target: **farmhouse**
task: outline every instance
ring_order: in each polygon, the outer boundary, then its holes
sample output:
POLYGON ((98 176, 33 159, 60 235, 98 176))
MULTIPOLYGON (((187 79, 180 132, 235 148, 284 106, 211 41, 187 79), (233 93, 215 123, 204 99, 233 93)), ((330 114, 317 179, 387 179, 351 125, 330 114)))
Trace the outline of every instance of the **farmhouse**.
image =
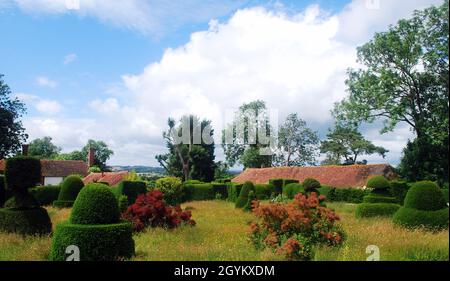
POLYGON ((377 175, 382 175, 389 179, 394 179, 396 175, 392 167, 387 164, 379 164, 375 165, 359 165, 337 166, 321 166, 299 167, 283 167, 261 168, 251 168, 247 169, 237 176, 231 181, 241 183, 248 181, 251 181, 255 183, 266 183, 271 179, 276 179, 280 178, 287 179, 295 179, 301 182, 307 178, 316 178, 321 184, 341 188, 360 187, 364 186, 368 178, 377 175))

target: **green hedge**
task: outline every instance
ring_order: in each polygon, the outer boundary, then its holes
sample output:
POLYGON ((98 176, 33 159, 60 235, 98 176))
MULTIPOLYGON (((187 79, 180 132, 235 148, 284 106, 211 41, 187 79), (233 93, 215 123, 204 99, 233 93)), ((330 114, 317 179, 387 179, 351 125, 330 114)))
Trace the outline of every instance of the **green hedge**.
POLYGON ((396 198, 397 202, 398 203, 402 205, 403 205, 404 201, 405 198, 408 191, 411 186, 411 185, 406 182, 402 181, 398 181, 396 180, 390 182, 390 186, 389 191, 390 195, 396 198))
POLYGON ((4 209, 0 209, 0 232, 15 233, 26 235, 47 235, 51 233, 52 229, 52 224, 49 216, 47 212, 44 208, 39 208, 19 210, 3 208, 4 209))
POLYGON ((41 180, 41 167, 40 160, 32 157, 19 156, 6 160, 5 171, 5 179, 6 189, 7 189, 13 192, 25 192, 29 188, 35 187, 41 180))
POLYGON ((211 183, 213 190, 215 198, 217 198, 217 194, 220 194, 220 198, 224 200, 227 199, 228 195, 228 184, 226 183, 222 183, 215 182, 211 183))
POLYGON ((318 188, 319 190, 321 186, 320 182, 313 178, 306 178, 303 182, 302 184, 304 189, 306 193, 317 192, 318 192, 318 188))
POLYGON ((449 203, 449 189, 442 189, 442 192, 444 196, 444 198, 447 204, 449 203))
POLYGON ((366 217, 387 216, 392 216, 401 206, 397 204, 387 203, 363 203, 358 205, 356 209, 355 216, 359 218, 366 217))
POLYGON ((272 193, 276 192, 275 191, 275 189, 273 185, 267 184, 255 184, 255 195, 257 200, 266 200, 271 198, 272 193))
POLYGON ((417 228, 422 227, 431 230, 435 230, 448 229, 449 225, 449 208, 444 208, 439 210, 433 211, 428 211, 420 210, 404 207, 402 207, 394 214, 393 219, 394 223, 404 227, 411 228, 417 228))
POLYGON ((270 179, 269 182, 273 187, 274 185, 274 191, 275 195, 283 194, 282 193, 284 183, 284 179, 270 179))
POLYGON ((241 189, 243 185, 241 184, 236 183, 232 183, 228 185, 228 193, 227 200, 234 203, 236 202, 239 196, 241 189))
POLYGON ((188 180, 182 183, 186 184, 203 184, 204 182, 197 180, 188 180))
POLYGON ((203 183, 205 184, 187 184, 183 186, 184 196, 184 201, 194 201, 207 200, 211 200, 215 199, 215 193, 212 184, 208 183, 203 183))
POLYGON ((383 194, 388 194, 389 192, 390 184, 388 180, 383 176, 372 176, 367 182, 366 187, 372 189, 374 193, 383 194))
POLYGON ((363 197, 363 203, 391 203, 395 204, 399 202, 398 201, 397 199, 393 197, 389 197, 376 194, 371 194, 363 197))
POLYGON ((238 208, 243 208, 247 204, 249 196, 250 191, 256 192, 255 191, 255 187, 252 182, 248 181, 246 182, 245 182, 241 190, 238 198, 235 204, 235 207, 238 208))
POLYGON ((128 204, 129 205, 134 204, 136 200, 136 199, 140 194, 144 194, 147 193, 147 187, 145 183, 146 182, 138 181, 122 181, 118 186, 116 190, 115 189, 115 194, 118 196, 123 195, 127 196, 128 204))
POLYGON ((442 209, 447 207, 443 194, 439 187, 434 183, 430 181, 422 181, 414 184, 409 190, 405 198, 404 203, 404 207, 414 209, 426 211, 434 211, 442 209))
POLYGON ((53 202, 53 206, 59 208, 68 208, 72 207, 80 191, 84 186, 84 184, 80 176, 72 175, 65 178, 63 182, 61 183, 61 187, 59 195, 57 200, 53 202))
POLYGON ((172 205, 178 205, 182 203, 183 199, 183 185, 181 179, 176 177, 162 177, 164 178, 160 178, 156 181, 155 188, 160 190, 164 195, 164 200, 167 204, 172 205))
POLYGON ((88 225, 72 224, 68 222, 64 222, 57 225, 52 241, 50 259, 54 261, 65 261, 68 256, 65 251, 68 246, 75 245, 80 248, 80 261, 112 261, 125 258, 129 258, 134 255, 134 242, 132 238, 132 225, 128 222, 121 222, 113 224, 99 225, 88 225))
POLYGON ((327 198, 328 201, 337 202, 359 203, 363 203, 363 197, 370 194, 370 190, 352 189, 354 188, 343 189, 331 188, 328 192, 328 196, 324 194, 327 198))
POLYGON ((29 190, 30 194, 36 199, 41 206, 52 205, 53 202, 57 200, 61 189, 62 188, 58 185, 49 185, 47 186, 42 186, 33 188, 29 190))
POLYGON ((6 200, 6 189, 4 180, 4 176, 2 175, 0 175, 0 208, 3 207, 4 204, 6 200))
POLYGON ((292 199, 299 193, 304 193, 305 191, 302 184, 298 183, 291 183, 283 187, 283 196, 287 197, 288 199, 292 199))

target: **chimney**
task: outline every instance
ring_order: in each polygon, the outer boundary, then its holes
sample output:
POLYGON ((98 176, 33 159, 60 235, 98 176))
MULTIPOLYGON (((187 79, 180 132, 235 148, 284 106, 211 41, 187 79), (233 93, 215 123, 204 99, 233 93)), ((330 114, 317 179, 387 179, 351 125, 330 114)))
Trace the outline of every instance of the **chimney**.
POLYGON ((24 156, 28 156, 29 145, 27 144, 23 144, 22 147, 22 155, 24 156))
POLYGON ((90 167, 94 166, 95 153, 95 149, 91 147, 90 146, 88 154, 88 160, 87 158, 88 163, 89 168, 90 167))

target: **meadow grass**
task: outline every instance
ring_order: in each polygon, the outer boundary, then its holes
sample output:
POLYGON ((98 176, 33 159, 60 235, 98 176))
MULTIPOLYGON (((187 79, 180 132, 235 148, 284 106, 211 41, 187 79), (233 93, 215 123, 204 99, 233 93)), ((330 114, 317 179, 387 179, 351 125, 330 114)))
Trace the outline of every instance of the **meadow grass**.
MULTIPOLYGON (((203 260, 224 261, 245 260, 279 260, 283 258, 269 250, 261 251, 256 250, 248 239, 249 222, 254 219, 253 215, 234 208, 234 204, 228 202, 216 201, 200 201, 187 203, 182 206, 192 208, 193 218, 197 223, 196 227, 184 226, 173 230, 158 229, 149 229, 142 233, 133 235, 136 243, 136 255, 132 260, 172 260, 176 261, 203 260)), ((367 245, 375 245, 379 247, 381 260, 449 260, 449 230, 434 233, 421 230, 407 230, 394 225, 389 218, 370 218, 358 219, 354 217, 355 204, 339 203, 328 203, 328 207, 334 208, 341 218, 340 224, 346 232, 348 237, 344 245, 339 248, 320 247, 316 249, 315 260, 341 261, 366 260, 367 256, 366 249, 367 245)), ((23 237, 19 235, 0 233, 0 260, 48 260, 51 242, 51 237, 23 237)), ((46 207, 54 225, 69 218, 70 209, 58 209, 46 207)))

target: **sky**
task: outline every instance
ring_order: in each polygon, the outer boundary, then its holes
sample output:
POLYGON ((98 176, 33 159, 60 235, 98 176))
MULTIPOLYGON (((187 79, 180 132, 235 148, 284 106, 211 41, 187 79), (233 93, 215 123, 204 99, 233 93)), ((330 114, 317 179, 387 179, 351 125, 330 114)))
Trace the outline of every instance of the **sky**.
MULTIPOLYGON (((347 68, 357 67, 356 48, 370 40, 376 32, 382 32, 402 18, 410 17, 413 10, 441 4, 442 0, 297 0, 273 1, 251 0, 120 0, 0 0, 0 72, 13 93, 26 104, 27 112, 22 121, 31 140, 45 136, 52 137, 54 143, 67 152, 79 149, 90 139, 105 141, 115 153, 107 163, 113 165, 158 165, 154 155, 166 152, 162 133, 169 117, 179 118, 187 112, 211 120, 216 133, 224 126, 224 112, 238 108, 242 103, 263 99, 269 108, 278 112, 280 122, 290 113, 296 112, 323 140, 334 121, 330 113, 334 103, 347 97, 345 82, 347 68)), ((361 130, 367 139, 390 150, 385 159, 378 155, 364 156, 371 163, 383 163, 398 164, 403 146, 415 136, 407 125, 399 124, 392 133, 380 135, 381 123, 362 125, 361 130)), ((223 160, 223 150, 216 144, 216 160, 223 160)))

